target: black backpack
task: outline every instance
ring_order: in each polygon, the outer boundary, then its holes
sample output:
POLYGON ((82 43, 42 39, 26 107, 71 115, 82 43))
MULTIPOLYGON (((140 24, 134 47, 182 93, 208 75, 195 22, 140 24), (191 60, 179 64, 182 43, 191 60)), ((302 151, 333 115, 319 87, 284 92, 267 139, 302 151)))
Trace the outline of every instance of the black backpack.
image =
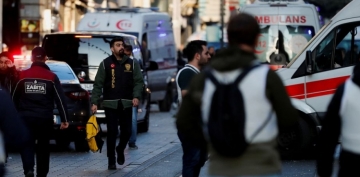
MULTIPOLYGON (((245 68, 241 74, 237 77, 233 83, 227 84, 223 84, 219 83, 212 73, 210 68, 205 71, 206 75, 215 86, 216 88, 213 94, 210 106, 209 115, 207 123, 205 130, 205 134, 207 134, 207 137, 215 151, 220 155, 227 157, 237 157, 241 156, 248 146, 250 142, 247 142, 245 135, 245 113, 244 102, 242 94, 239 88, 239 84, 246 75, 253 69, 260 65, 252 65, 252 66, 245 68)), ((254 134, 251 139, 252 140, 265 126, 270 119, 272 114, 272 110, 271 113, 265 122, 254 134)))

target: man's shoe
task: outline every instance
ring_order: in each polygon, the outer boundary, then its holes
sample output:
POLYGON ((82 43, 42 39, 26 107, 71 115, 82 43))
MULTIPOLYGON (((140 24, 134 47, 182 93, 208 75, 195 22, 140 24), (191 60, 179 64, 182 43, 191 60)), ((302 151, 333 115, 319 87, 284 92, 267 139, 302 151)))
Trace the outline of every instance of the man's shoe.
POLYGON ((28 171, 25 176, 26 177, 34 177, 34 172, 32 171, 28 171))
POLYGON ((130 145, 129 143, 129 149, 134 150, 138 149, 138 148, 135 143, 131 143, 130 145))
POLYGON ((111 165, 109 165, 108 168, 108 170, 116 170, 117 169, 115 164, 111 165))
POLYGON ((119 165, 123 165, 125 161, 125 156, 123 150, 121 150, 117 148, 116 147, 117 157, 117 162, 119 165))

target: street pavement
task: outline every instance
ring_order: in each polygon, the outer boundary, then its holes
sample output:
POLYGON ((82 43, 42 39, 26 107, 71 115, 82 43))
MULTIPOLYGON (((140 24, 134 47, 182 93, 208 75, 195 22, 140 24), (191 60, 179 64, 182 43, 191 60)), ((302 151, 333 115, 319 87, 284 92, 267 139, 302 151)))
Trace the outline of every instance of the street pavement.
MULTIPOLYGON (((118 165, 116 170, 111 171, 107 170, 106 144, 104 145, 102 153, 82 152, 75 152, 72 143, 70 149, 61 151, 57 150, 54 145, 52 150, 49 177, 58 176, 64 177, 68 176, 81 177, 79 176, 100 177, 114 176, 133 177, 180 177, 182 164, 182 149, 176 133, 175 120, 173 117, 174 111, 167 113, 160 113, 156 105, 152 105, 150 119, 150 125, 149 132, 138 134, 137 141, 139 149, 135 150, 125 149, 126 162, 123 166, 118 165)), ((282 177, 314 177, 316 172, 314 160, 289 160, 282 163, 283 166, 282 177)), ((19 153, 10 153, 10 158, 6 166, 7 172, 6 177, 12 177, 23 176, 22 163, 19 153)), ((206 177, 208 167, 206 163, 201 172, 200 177, 206 177)))

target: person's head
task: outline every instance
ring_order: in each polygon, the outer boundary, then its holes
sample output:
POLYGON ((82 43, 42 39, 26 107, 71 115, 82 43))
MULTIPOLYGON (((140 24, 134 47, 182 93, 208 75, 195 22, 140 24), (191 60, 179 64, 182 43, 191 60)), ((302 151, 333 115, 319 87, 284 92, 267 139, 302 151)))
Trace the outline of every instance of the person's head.
POLYGON ((130 57, 131 55, 132 57, 132 53, 133 49, 131 45, 125 45, 124 48, 124 54, 130 57))
POLYGON ((32 62, 45 62, 46 60, 46 54, 45 50, 41 47, 36 47, 32 50, 32 54, 31 58, 32 62))
POLYGON ((255 49, 260 33, 260 29, 259 25, 254 17, 248 14, 244 13, 240 13, 231 18, 228 24, 227 30, 228 40, 229 45, 234 46, 247 46, 253 48, 251 49, 255 49))
POLYGON ((0 71, 5 71, 9 68, 13 67, 13 64, 14 60, 8 52, 2 52, 0 55, 0 71))
POLYGON ((215 54, 215 48, 212 46, 211 45, 208 49, 209 53, 211 54, 215 54))
POLYGON ((123 37, 117 37, 113 38, 110 42, 110 48, 112 52, 115 56, 122 57, 124 56, 124 47, 125 45, 123 37))
POLYGON ((207 42, 205 41, 199 40, 196 40, 189 42, 183 51, 184 56, 186 56, 188 60, 189 63, 194 62, 195 62, 200 66, 202 66, 206 64, 210 58, 209 51, 208 53, 207 42))

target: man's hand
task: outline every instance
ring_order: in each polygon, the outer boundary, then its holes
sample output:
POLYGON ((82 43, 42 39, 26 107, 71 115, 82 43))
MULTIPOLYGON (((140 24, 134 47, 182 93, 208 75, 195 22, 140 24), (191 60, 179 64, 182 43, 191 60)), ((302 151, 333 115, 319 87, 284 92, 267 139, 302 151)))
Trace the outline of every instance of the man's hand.
POLYGON ((60 129, 64 129, 68 128, 69 124, 68 122, 62 122, 60 128, 60 129))
POLYGON ((139 103, 139 100, 136 98, 135 97, 132 101, 133 105, 133 107, 137 107, 139 103))
POLYGON ((95 105, 93 104, 91 108, 93 114, 95 114, 97 111, 97 105, 95 105))

